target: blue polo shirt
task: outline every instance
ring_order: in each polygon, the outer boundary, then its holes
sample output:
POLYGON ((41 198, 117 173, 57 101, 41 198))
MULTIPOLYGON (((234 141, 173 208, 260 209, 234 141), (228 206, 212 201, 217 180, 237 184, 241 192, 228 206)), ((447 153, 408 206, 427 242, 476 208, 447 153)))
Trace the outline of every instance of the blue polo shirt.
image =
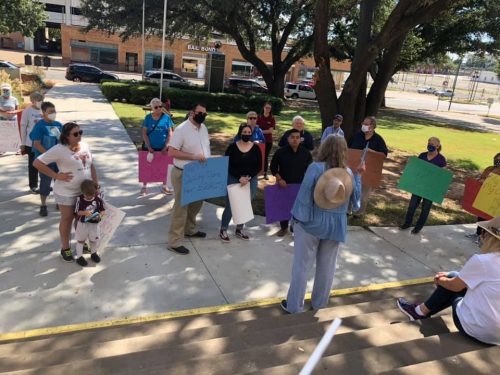
MULTIPOLYGON (((29 135, 32 141, 40 141, 42 146, 47 150, 54 146, 58 143, 60 135, 62 131, 62 124, 57 121, 48 122, 44 119, 39 120, 29 135)), ((33 146, 34 155, 37 157, 42 154, 33 146)))

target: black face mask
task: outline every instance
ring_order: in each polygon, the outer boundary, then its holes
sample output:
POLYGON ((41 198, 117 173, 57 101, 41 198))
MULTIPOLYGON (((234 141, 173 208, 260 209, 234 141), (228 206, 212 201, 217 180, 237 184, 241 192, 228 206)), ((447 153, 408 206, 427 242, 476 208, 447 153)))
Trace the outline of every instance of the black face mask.
POLYGON ((198 124, 202 124, 204 121, 206 117, 206 113, 197 113, 193 116, 194 122, 195 120, 198 124))
POLYGON ((496 167, 500 167, 500 159, 496 159, 495 161, 494 159, 494 164, 492 164, 496 167))
POLYGON ((241 140, 244 142, 249 142, 251 139, 251 135, 241 135, 241 140))

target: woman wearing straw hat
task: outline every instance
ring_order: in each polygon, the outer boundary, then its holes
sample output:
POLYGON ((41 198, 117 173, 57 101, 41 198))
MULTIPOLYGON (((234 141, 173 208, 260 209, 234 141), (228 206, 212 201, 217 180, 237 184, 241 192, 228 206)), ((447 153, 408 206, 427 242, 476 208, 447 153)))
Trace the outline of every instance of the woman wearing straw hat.
POLYGON ((316 259, 316 270, 311 302, 313 309, 320 309, 327 305, 333 281, 339 244, 346 241, 347 227, 347 207, 350 202, 355 212, 360 207, 361 179, 360 173, 365 170, 363 165, 359 167, 356 175, 346 166, 347 145, 344 137, 328 137, 320 147, 318 154, 318 161, 311 164, 307 170, 292 210, 294 225, 294 235, 295 247, 291 281, 286 301, 281 301, 281 306, 287 313, 299 313, 303 311, 308 273, 316 259))
POLYGON ((397 298, 397 306, 411 321, 428 318, 452 305, 454 322, 459 331, 466 336, 488 344, 500 345, 500 216, 490 220, 477 223, 483 229, 480 246, 481 253, 473 255, 465 264, 460 272, 440 272, 435 275, 434 282, 437 287, 432 294, 424 303, 412 304, 404 298, 397 298))

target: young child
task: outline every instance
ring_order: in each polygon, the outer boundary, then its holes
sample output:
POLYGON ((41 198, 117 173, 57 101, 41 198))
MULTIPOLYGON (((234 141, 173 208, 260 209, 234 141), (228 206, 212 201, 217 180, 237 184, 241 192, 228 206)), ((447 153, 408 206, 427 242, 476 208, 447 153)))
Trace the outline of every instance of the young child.
POLYGON ((83 267, 89 265, 83 256, 83 249, 85 241, 89 240, 89 246, 91 253, 91 260, 98 264, 101 261, 96 249, 97 243, 100 238, 99 224, 105 212, 104 203, 101 198, 97 195, 98 186, 93 180, 84 180, 81 185, 82 194, 77 199, 75 210, 77 217, 77 224, 75 237, 77 241, 76 252, 76 262, 83 267))

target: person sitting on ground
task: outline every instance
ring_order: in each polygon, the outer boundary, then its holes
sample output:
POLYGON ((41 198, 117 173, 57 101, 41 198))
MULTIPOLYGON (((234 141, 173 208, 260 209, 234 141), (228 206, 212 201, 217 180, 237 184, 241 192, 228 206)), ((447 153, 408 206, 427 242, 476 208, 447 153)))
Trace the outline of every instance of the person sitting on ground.
POLYGON ((451 306, 454 323, 460 332, 466 336, 487 344, 500 345, 500 216, 488 221, 477 223, 483 230, 481 237, 480 254, 473 255, 465 264, 459 272, 438 272, 434 278, 436 288, 430 297, 423 303, 417 304, 411 303, 402 297, 397 299, 397 307, 411 320, 416 320, 428 318, 451 306))
MULTIPOLYGON (((49 102, 43 102, 41 105, 41 109, 43 118, 36 123, 29 136, 32 142, 34 153, 36 158, 43 154, 53 147, 58 143, 62 129, 62 124, 56 120, 56 109, 53 103, 49 102)), ((50 195, 52 179, 49 174, 45 173, 38 168, 40 172, 40 186, 39 191, 41 204, 39 212, 40 216, 44 217, 48 215, 48 209, 46 203, 47 197, 50 195)), ((58 172, 57 167, 55 163, 51 163, 47 166, 54 174, 58 172)), ((35 165, 35 160, 33 164, 35 165)))
POLYGON ((17 112, 19 112, 19 103, 16 97, 12 95, 12 86, 8 83, 2 83, 0 87, 1 91, 0 102, 0 120, 17 120, 17 112))
POLYGON ((77 216, 77 222, 75 236, 77 242, 76 249, 76 263, 83 267, 87 266, 88 263, 83 256, 84 244, 88 240, 88 247, 91 253, 91 260, 98 264, 101 259, 97 252, 97 246, 100 239, 100 231, 99 224, 105 213, 105 207, 104 203, 98 194, 98 185, 92 180, 87 180, 82 181, 80 189, 82 193, 76 200, 75 213, 77 216))
MULTIPOLYGON (((412 194, 407 211, 404 223, 399 228, 403 230, 409 228, 412 224, 414 215, 416 210, 422 200, 422 209, 418 220, 414 228, 411 232, 413 234, 418 234, 424 226, 429 215, 432 205, 432 201, 414 194, 412 194)), ((441 168, 444 168, 447 164, 445 157, 440 153, 442 148, 439 138, 435 137, 431 137, 428 141, 427 150, 429 151, 421 153, 418 157, 419 159, 424 160, 441 168)))
MULTIPOLYGON (((254 111, 249 111, 246 116, 247 120, 245 123, 241 123, 240 126, 245 125, 249 125, 252 131, 251 137, 251 141, 255 143, 261 143, 265 144, 266 140, 264 135, 262 131, 258 126, 257 123, 257 119, 258 117, 256 112, 254 111)), ((240 140, 239 130, 238 133, 234 138, 234 142, 236 142, 240 140)))
POLYGON ((28 166, 29 188, 31 193, 36 194, 38 193, 38 173, 37 169, 33 167, 33 162, 35 159, 35 155, 32 142, 29 136, 35 125, 39 121, 43 118, 41 109, 41 105, 44 99, 43 95, 38 92, 34 92, 30 94, 31 106, 27 107, 22 113, 21 122, 21 152, 28 155, 28 166))
POLYGON ((304 308, 304 298, 310 269, 316 260, 316 266, 311 304, 314 310, 320 309, 326 306, 328 302, 336 268, 336 262, 340 244, 346 241, 347 231, 347 209, 350 202, 354 211, 359 208, 359 200, 361 193, 361 174, 366 167, 361 164, 355 176, 347 164, 347 145, 344 137, 328 137, 320 147, 318 153, 317 161, 309 165, 292 209, 292 219, 294 223, 294 253, 291 280, 286 300, 281 301, 281 308, 288 313, 301 313, 304 308))
POLYGON ((330 135, 344 137, 344 133, 341 127, 343 120, 343 116, 339 114, 338 114, 334 116, 333 125, 326 128, 323 133, 320 142, 323 143, 326 138, 330 135))
MULTIPOLYGON (((75 218, 75 206, 77 197, 81 195, 81 183, 87 179, 92 179, 99 188, 99 184, 97 174, 93 161, 93 157, 88 144, 82 141, 82 136, 83 132, 77 123, 73 122, 69 122, 63 126, 60 137, 60 143, 56 145, 38 157, 34 162, 34 166, 42 173, 55 180, 54 187, 54 197, 56 202, 59 206, 60 214, 59 230, 61 245, 61 255, 64 261, 71 262, 74 260, 71 249, 70 236, 73 222, 75 218), (56 164, 56 168, 50 168, 52 164, 56 164)), ((35 127, 35 131, 40 122, 35 127)))
MULTIPOLYGON (((271 172, 275 177, 278 184, 281 188, 286 189, 288 184, 301 184, 307 169, 312 160, 311 152, 304 147, 300 142, 300 131, 296 129, 292 129, 289 133, 288 140, 288 145, 278 149, 273 156, 271 163, 271 172)), ((282 237, 288 232, 289 220, 284 220, 280 222, 280 230, 277 232, 277 236, 282 237)))
MULTIPOLYGON (((167 112, 165 108, 162 107, 161 99, 155 98, 151 100, 150 104, 152 112, 145 117, 142 127, 142 135, 143 139, 142 150, 149 152, 148 157, 148 161, 152 161, 154 157, 154 152, 161 152, 162 156, 168 154, 168 144, 172 136, 172 129, 174 124, 167 112)), ((172 191, 167 186, 167 182, 163 181, 162 191, 164 194, 171 195, 172 191)), ((140 192, 141 195, 145 195, 148 193, 146 181, 144 182, 140 192)))
MULTIPOLYGON (((369 116, 364 118, 359 132, 353 136, 349 143, 349 148, 362 150, 368 147, 368 152, 375 152, 382 153, 387 157, 388 151, 385 141, 379 134, 375 132, 376 126, 376 118, 373 116, 369 116)), ((364 215, 367 207, 369 198, 375 188, 369 186, 363 185, 361 201, 361 207, 355 216, 364 215)))
MULTIPOLYGON (((307 149, 311 151, 314 149, 314 140, 312 134, 304 129, 305 127, 305 121, 303 117, 296 115, 292 120, 292 128, 298 130, 299 130, 301 138, 300 141, 303 146, 307 149)), ((282 136, 279 142, 279 147, 285 147, 288 143, 288 137, 291 130, 287 130, 282 136)))
POLYGON ((265 139, 265 149, 264 172, 264 179, 268 181, 268 160, 273 144, 273 134, 276 129, 276 121, 272 113, 272 104, 269 102, 265 102, 263 108, 262 114, 257 118, 257 124, 263 132, 265 139))
MULTIPOLYGON (((252 129, 250 125, 246 124, 242 124, 239 128, 237 136, 239 140, 229 145, 224 155, 229 157, 228 176, 228 185, 239 183, 243 186, 250 183, 250 189, 251 199, 253 199, 257 190, 257 176, 261 169, 262 165, 262 156, 259 148, 252 140, 252 129)), ((222 242, 229 243, 230 239, 227 233, 227 230, 232 217, 231 207, 228 196, 226 196, 225 208, 222 215, 221 226, 219 236, 222 242)), ((235 233, 236 237, 245 240, 249 240, 249 236, 242 231, 244 224, 237 224, 235 233)))
MULTIPOLYGON (((490 174, 493 173, 500 175, 500 153, 497 153, 494 157, 493 161, 493 165, 486 168, 482 173, 479 179, 479 182, 483 183, 490 174)), ((475 233, 466 234, 466 237, 472 240, 477 244, 479 243, 479 237, 482 231, 481 227, 477 226, 475 233)), ((485 218, 477 217, 477 221, 481 221, 486 220, 485 218)))

